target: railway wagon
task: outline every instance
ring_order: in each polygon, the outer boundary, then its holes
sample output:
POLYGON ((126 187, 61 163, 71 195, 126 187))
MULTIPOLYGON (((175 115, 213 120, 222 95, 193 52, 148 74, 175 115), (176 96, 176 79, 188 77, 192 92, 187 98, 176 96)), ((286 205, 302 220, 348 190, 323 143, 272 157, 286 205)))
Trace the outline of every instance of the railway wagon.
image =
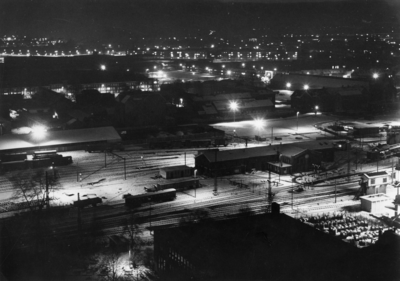
POLYGON ((172 189, 168 189, 152 193, 147 193, 143 194, 126 196, 125 199, 125 205, 128 207, 140 207, 143 203, 150 202, 158 202, 171 201, 175 199, 176 197, 176 189, 170 188, 172 189))
POLYGON ((28 168, 28 161, 24 160, 20 161, 17 161, 1 162, 1 171, 3 172, 7 172, 17 170, 24 170, 28 168))
POLYGON ((189 189, 194 189, 199 187, 199 181, 198 179, 194 179, 189 179, 172 182, 161 183, 154 185, 153 191, 152 189, 146 189, 146 191, 151 192, 169 189, 174 188, 177 192, 189 189))
POLYGON ((57 154, 57 150, 51 150, 47 151, 35 151, 33 155, 33 159, 39 159, 55 157, 55 156, 59 154, 57 154))
POLYGON ((0 155, 0 160, 3 162, 9 162, 18 161, 22 161, 27 159, 27 153, 25 152, 23 153, 18 153, 4 154, 0 155))
POLYGON ((49 158, 42 158, 40 159, 34 159, 30 161, 27 161, 29 169, 30 168, 35 168, 48 167, 52 166, 52 160, 49 158))
POLYGON ((91 206, 96 207, 98 203, 99 204, 102 203, 102 199, 99 197, 95 197, 93 198, 89 198, 77 201, 74 201, 73 204, 74 207, 83 208, 89 206, 91 206))
POLYGON ((61 166, 68 165, 72 163, 73 163, 72 157, 70 156, 66 156, 58 155, 57 157, 53 158, 51 158, 52 162, 55 166, 61 166))

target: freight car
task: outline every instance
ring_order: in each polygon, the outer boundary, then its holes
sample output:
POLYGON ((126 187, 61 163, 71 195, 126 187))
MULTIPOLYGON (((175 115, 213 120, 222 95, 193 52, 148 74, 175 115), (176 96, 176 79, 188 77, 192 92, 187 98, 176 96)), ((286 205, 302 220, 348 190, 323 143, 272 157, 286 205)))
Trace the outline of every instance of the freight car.
POLYGON ((91 206, 96 207, 98 203, 99 204, 102 203, 102 199, 99 197, 95 197, 93 198, 89 198, 81 200, 75 201, 74 200, 73 205, 74 207, 83 208, 89 206, 91 206))
POLYGON ((49 158, 56 157, 54 156, 58 155, 56 150, 51 150, 47 151, 35 151, 33 155, 33 159, 38 159, 49 158))
POLYGON ((136 195, 125 196, 125 205, 132 208, 139 207, 144 203, 149 202, 158 202, 171 201, 175 199, 176 197, 176 189, 170 188, 172 189, 168 189, 152 193, 148 193, 136 195))
POLYGON ((57 155, 51 158, 41 158, 30 160, 15 161, 3 162, 0 161, 0 170, 3 172, 7 172, 17 170, 23 170, 32 168, 38 168, 54 166, 59 166, 68 165, 72 163, 72 156, 67 156, 57 155))
POLYGON ((20 153, 4 154, 0 155, 0 158, 1 162, 9 162, 18 161, 22 161, 27 159, 27 154, 25 151, 24 153, 20 153))
POLYGON ((189 178, 191 179, 187 179, 176 181, 161 183, 159 183, 155 185, 151 188, 146 188, 145 186, 145 190, 148 192, 154 192, 173 188, 174 189, 179 192, 180 191, 191 189, 194 189, 199 187, 199 180, 197 179, 189 178))
POLYGON ((1 171, 3 172, 7 172, 17 170, 24 170, 28 168, 28 162, 25 160, 21 160, 23 161, 17 161, 1 162, 1 171))

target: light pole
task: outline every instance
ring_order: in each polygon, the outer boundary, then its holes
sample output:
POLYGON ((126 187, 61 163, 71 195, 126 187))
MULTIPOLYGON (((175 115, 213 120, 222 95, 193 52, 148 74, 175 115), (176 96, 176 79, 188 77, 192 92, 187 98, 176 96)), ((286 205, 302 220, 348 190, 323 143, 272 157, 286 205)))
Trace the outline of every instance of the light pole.
POLYGON ((296 130, 298 133, 298 120, 299 112, 298 110, 296 116, 297 114, 297 130, 296 130))
MULTIPOLYGON (((150 202, 150 206, 149 210, 150 214, 149 218, 150 220, 150 229, 152 225, 151 224, 151 198, 148 198, 149 202, 150 202)), ((151 233, 151 230, 150 231, 151 233)))

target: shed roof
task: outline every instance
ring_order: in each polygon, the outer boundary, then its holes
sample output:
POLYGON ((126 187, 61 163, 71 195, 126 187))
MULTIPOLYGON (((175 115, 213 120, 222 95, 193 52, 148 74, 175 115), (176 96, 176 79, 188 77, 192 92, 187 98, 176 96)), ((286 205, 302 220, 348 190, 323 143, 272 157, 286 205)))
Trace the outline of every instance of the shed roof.
POLYGON ((72 130, 54 131, 50 131, 46 132, 46 137, 42 140, 34 139, 31 134, 19 135, 14 135, 12 134, 0 136, 0 151, 16 149, 28 149, 38 147, 63 145, 85 143, 100 141, 115 142, 122 141, 116 130, 112 127, 100 127, 98 128, 92 128, 72 130))
POLYGON ((364 176, 366 176, 368 178, 375 178, 385 176, 386 176, 389 174, 385 171, 381 171, 379 172, 375 172, 365 173, 364 176))
POLYGON ((283 155, 290 157, 298 155, 309 150, 315 150, 332 148, 332 141, 316 141, 296 143, 277 145, 273 145, 248 148, 238 149, 221 150, 217 150, 217 154, 215 153, 216 149, 206 150, 202 151, 197 157, 204 155, 209 162, 215 162, 216 159, 218 163, 219 162, 235 160, 250 158, 270 156, 278 154, 278 151, 283 155))

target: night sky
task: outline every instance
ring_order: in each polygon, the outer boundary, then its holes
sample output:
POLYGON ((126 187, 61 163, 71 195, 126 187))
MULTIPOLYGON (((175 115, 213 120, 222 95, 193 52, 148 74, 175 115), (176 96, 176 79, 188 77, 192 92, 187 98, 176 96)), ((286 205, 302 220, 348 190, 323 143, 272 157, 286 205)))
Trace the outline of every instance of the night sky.
POLYGON ((339 29, 364 32, 385 25, 392 25, 396 19, 395 14, 398 10, 391 6, 396 0, 379 1, 371 0, 356 1, 350 0, 341 1, 323 0, 239 0, 233 1, 215 0, 201 1, 187 0, 53 0, 0 0, 0 35, 11 35, 47 37, 71 39, 79 43, 87 44, 91 42, 118 43, 124 43, 144 37, 171 36, 204 36, 208 34, 210 29, 216 30, 216 36, 257 36, 273 33, 309 33, 318 32, 317 27, 326 26, 338 26, 339 29))

